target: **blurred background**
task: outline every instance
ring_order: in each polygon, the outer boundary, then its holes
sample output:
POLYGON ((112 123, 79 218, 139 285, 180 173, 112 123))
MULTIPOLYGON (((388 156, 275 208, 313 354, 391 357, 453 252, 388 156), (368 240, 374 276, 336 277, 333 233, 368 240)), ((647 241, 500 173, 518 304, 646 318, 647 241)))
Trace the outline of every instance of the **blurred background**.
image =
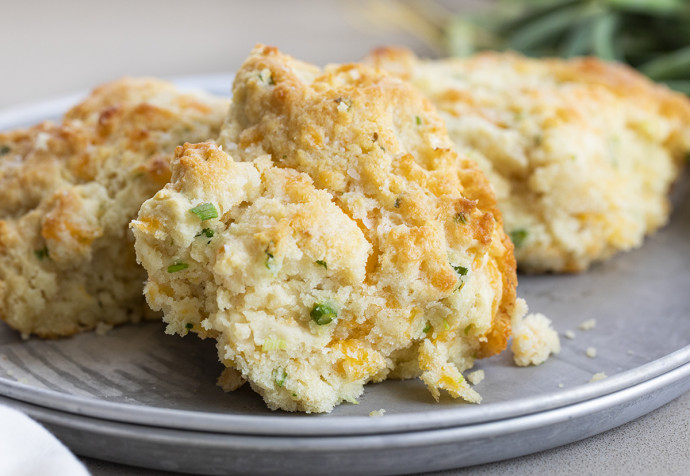
MULTIPOLYGON (((272 45, 300 59, 321 65, 331 62, 356 61, 375 46, 392 43, 408 44, 421 53, 431 53, 424 43, 405 32, 383 31, 359 16, 360 9, 371 2, 358 1, 276 0, 248 1, 208 0, 191 1, 181 0, 71 0, 49 1, 31 0, 10 2, 3 0, 0 34, 0 62, 2 69, 0 108, 87 88, 124 75, 172 76, 235 71, 257 42, 272 45)), ((457 2, 459 7, 468 2, 457 2)))
POLYGON ((467 55, 478 49, 512 49, 536 56, 574 56, 588 54, 630 63, 653 78, 690 93, 690 1, 686 0, 331 0, 261 0, 255 1, 211 0, 72 0, 50 1, 45 0, 3 1, 0 34, 0 62, 3 71, 0 92, 0 108, 87 88, 124 75, 151 75, 164 77, 235 71, 257 42, 273 45, 300 59, 320 65, 358 60, 374 47, 389 44, 406 45, 423 56, 467 55))

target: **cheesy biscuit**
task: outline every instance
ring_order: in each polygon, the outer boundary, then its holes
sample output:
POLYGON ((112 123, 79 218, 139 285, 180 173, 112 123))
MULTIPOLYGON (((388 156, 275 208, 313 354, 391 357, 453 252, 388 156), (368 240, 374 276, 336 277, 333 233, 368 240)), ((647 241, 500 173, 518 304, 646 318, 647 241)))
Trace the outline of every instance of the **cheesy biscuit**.
POLYGON ((127 226, 143 202, 167 183, 170 177, 169 162, 175 147, 187 141, 197 142, 216 136, 229 104, 227 100, 194 93, 183 93, 169 83, 152 79, 124 79, 101 86, 80 104, 68 111, 60 123, 43 123, 27 129, 0 133, 0 318, 26 336, 57 337, 95 328, 98 324, 113 325, 154 315, 146 306, 142 291, 146 273, 136 264, 132 237, 127 226))
POLYGON ((593 262, 604 260, 616 253, 641 246, 645 236, 666 223, 669 215, 668 192, 690 150, 690 103, 686 97, 654 84, 628 67, 591 58, 562 59, 529 59, 516 54, 488 52, 471 57, 430 61, 420 60, 407 50, 384 48, 373 53, 366 61, 411 82, 436 105, 460 154, 465 154, 475 160, 487 175, 495 191, 506 229, 513 240, 519 269, 529 272, 569 272, 586 270, 593 262))
POLYGON ((343 401, 355 402, 365 383, 390 378, 421 378, 436 399, 442 390, 473 403, 481 399, 461 375, 478 358, 492 355, 505 348, 512 318, 525 310, 516 303, 515 260, 489 185, 475 164, 455 153, 444 126, 430 102, 405 82, 360 65, 335 65, 320 69, 279 53, 275 48, 258 46, 237 73, 233 89, 233 102, 218 142, 178 147, 172 166, 172 182, 143 204, 137 220, 133 221, 137 255, 150 276, 145 291, 150 307, 163 311, 168 333, 184 335, 190 332, 216 339, 220 361, 228 368, 219 382, 229 390, 247 380, 272 409, 326 413, 343 401))

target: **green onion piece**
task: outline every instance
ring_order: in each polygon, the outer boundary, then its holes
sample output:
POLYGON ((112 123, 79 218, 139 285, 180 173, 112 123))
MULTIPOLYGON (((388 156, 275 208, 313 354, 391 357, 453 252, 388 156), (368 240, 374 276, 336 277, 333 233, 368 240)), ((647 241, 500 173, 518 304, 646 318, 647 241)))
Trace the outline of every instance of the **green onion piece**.
POLYGON ((467 275, 468 271, 469 271, 468 268, 461 266, 452 266, 455 271, 458 275, 463 276, 467 275))
POLYGON ((168 273, 172 273, 176 272, 181 271, 188 268, 190 266, 186 263, 182 262, 177 262, 168 267, 167 270, 168 273))
POLYGON ((427 321, 425 328, 424 326, 423 331, 425 334, 429 332, 431 328, 431 324, 428 322, 427 321))
POLYGON ((444 318, 442 322, 443 322, 443 325, 445 330, 449 330, 450 328, 450 326, 446 319, 444 318))
POLYGON ((456 214, 454 218, 455 222, 458 223, 467 224, 467 218, 465 214, 461 212, 460 212, 456 214))
POLYGON ((282 368, 278 368, 273 371, 273 377, 275 382, 278 387, 283 387, 288 375, 286 371, 282 368))
POLYGON ((214 235, 214 230, 208 228, 204 228, 201 232, 201 234, 205 235, 208 238, 212 238, 214 235))
POLYGON ((331 323, 333 319, 337 318, 337 312, 331 305, 324 303, 315 303, 310 313, 311 319, 318 325, 325 325, 331 323))
POLYGON ((528 236, 528 231, 525 229, 517 229, 509 232, 509 236, 515 247, 519 247, 523 245, 528 236))
POLYGON ((198 216, 201 221, 203 221, 214 218, 218 218, 219 214, 214 204, 210 203, 203 203, 189 210, 193 213, 198 216))
POLYGON ((50 257, 48 249, 46 245, 45 247, 39 250, 35 250, 34 253, 38 259, 42 261, 43 259, 48 258, 50 257))
POLYGON ((422 120, 421 120, 420 116, 415 116, 415 120, 417 125, 421 125, 422 124, 422 120))
POLYGON ((194 325, 193 323, 187 323, 185 327, 187 329, 193 329, 194 325))
POLYGON ((325 268, 326 269, 328 269, 328 265, 327 265, 326 261, 322 260, 316 260, 315 262, 316 264, 321 266, 325 268))
POLYGON ((0 156, 3 156, 7 154, 11 151, 11 149, 10 147, 6 145, 2 145, 1 147, 0 145, 0 156))
POLYGON ((284 339, 269 337, 264 340, 262 347, 262 351, 265 352, 276 350, 283 350, 287 348, 287 344, 284 339))
POLYGON ((274 265, 274 255, 266 249, 265 252, 266 256, 267 256, 265 260, 265 265, 267 269, 272 270, 274 265))
POLYGON ((265 69, 261 71, 260 71, 258 75, 260 81, 269 85, 274 85, 275 83, 270 70, 266 69, 265 69))

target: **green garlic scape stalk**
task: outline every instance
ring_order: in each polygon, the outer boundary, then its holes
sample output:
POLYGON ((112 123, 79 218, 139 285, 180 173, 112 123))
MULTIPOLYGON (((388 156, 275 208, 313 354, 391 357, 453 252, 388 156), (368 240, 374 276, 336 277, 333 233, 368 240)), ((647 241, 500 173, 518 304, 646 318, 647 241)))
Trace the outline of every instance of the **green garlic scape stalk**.
POLYGON ((554 56, 567 58, 577 56, 596 56, 605 60, 627 63, 654 80, 665 83, 672 88, 690 94, 690 0, 499 0, 480 11, 463 15, 451 12, 439 3, 414 1, 386 2, 385 8, 378 7, 369 15, 372 20, 415 34, 442 55, 466 56, 480 50, 513 50, 534 57, 554 56))

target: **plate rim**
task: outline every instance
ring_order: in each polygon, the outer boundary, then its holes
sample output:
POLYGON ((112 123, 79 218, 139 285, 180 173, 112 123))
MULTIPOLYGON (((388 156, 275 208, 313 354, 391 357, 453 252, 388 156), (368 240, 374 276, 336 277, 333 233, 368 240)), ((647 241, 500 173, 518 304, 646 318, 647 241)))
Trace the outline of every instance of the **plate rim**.
POLYGON ((526 416, 569 406, 603 397, 643 383, 664 375, 690 363, 690 344, 665 356, 632 369, 616 374, 601 381, 586 383, 563 390, 502 402, 474 405, 460 405, 455 408, 442 408, 424 412, 407 412, 391 414, 382 419, 365 416, 311 415, 306 417, 302 414, 250 415, 183 410, 109 401, 87 397, 71 395, 53 390, 34 387, 0 377, 0 395, 39 406, 58 410, 67 413, 118 422, 192 431, 254 435, 316 436, 382 434, 468 426, 526 416))

